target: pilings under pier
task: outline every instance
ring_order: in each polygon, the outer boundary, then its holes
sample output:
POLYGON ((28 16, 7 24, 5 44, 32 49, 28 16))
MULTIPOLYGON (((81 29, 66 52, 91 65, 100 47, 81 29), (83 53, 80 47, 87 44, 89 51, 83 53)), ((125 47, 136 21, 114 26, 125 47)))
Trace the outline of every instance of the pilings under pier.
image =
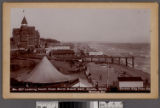
POLYGON ((103 55, 99 56, 87 56, 83 57, 82 61, 83 59, 83 62, 92 62, 101 63, 114 64, 123 65, 127 67, 131 67, 134 68, 134 63, 135 65, 134 61, 134 57, 132 56, 126 57, 122 57, 116 56, 118 57, 108 56, 103 55))

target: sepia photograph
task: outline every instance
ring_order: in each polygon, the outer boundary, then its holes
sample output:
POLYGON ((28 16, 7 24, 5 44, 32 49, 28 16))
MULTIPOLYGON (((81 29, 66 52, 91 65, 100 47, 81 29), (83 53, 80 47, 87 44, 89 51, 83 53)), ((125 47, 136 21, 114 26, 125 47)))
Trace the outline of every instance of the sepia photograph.
MULTIPOLYGON (((158 68, 158 62, 156 62, 156 57, 158 60, 157 52, 154 51, 158 46, 157 38, 158 38, 157 32, 157 27, 154 23, 153 19, 156 19, 158 11, 157 13, 152 11, 159 8, 153 8, 158 5, 153 3, 138 4, 136 8, 136 3, 128 8, 127 4, 114 6, 110 7, 108 3, 96 4, 97 3, 90 4, 80 3, 70 4, 66 3, 62 4, 60 3, 51 5, 51 4, 42 5, 43 3, 36 6, 34 3, 22 4, 23 5, 11 3, 7 6, 6 2, 6 15, 4 12, 4 16, 9 15, 8 17, 9 23, 6 19, 2 20, 9 25, 4 25, 7 29, 3 28, 7 35, 6 42, 9 40, 8 44, 7 52, 4 56, 7 54, 9 72, 4 72, 7 76, 8 85, 7 89, 11 94, 22 93, 40 93, 67 94, 74 94, 78 93, 82 95, 91 94, 108 94, 112 93, 117 94, 125 93, 134 95, 136 93, 149 95, 153 93, 151 90, 153 86, 158 86, 156 74, 158 68), (151 86, 151 83, 156 84, 151 86), (157 67, 151 67, 154 65, 157 67)), ((156 93, 157 87, 155 89, 155 95, 156 93)), ((6 77, 3 77, 4 81, 6 77)))

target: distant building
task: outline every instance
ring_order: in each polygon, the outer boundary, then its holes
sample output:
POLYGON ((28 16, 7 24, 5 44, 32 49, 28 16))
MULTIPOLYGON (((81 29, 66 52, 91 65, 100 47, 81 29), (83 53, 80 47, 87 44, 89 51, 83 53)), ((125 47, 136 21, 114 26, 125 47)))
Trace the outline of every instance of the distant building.
POLYGON ((49 55, 51 56, 60 57, 65 57, 74 56, 74 54, 75 54, 73 50, 52 50, 49 55))
POLYGON ((144 87, 142 78, 140 77, 118 77, 118 79, 119 89, 128 88, 137 88, 144 87))
POLYGON ((40 39, 40 35, 38 31, 36 30, 34 26, 28 26, 27 23, 28 25, 26 18, 24 17, 21 23, 21 27, 19 28, 14 28, 12 33, 13 37, 13 42, 17 47, 18 48, 31 49, 38 48, 39 46, 40 39))
POLYGON ((43 48, 47 48, 56 46, 60 44, 60 41, 59 41, 55 39, 50 39, 44 38, 40 38, 40 47, 43 48))
POLYGON ((103 55, 103 52, 97 51, 93 51, 95 52, 89 52, 90 57, 91 56, 94 56, 103 55))
POLYGON ((62 46, 55 46, 54 45, 53 50, 70 50, 72 48, 69 46, 64 46, 60 45, 62 46))

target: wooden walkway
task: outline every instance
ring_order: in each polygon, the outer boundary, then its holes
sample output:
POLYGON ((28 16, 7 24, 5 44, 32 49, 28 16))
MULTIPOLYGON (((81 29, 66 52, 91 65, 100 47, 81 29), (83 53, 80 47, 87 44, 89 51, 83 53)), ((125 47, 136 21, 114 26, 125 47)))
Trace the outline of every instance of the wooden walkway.
POLYGON ((122 65, 127 67, 131 67, 134 68, 134 57, 132 56, 124 57, 116 56, 118 57, 112 56, 101 55, 97 56, 86 56, 82 57, 82 61, 85 62, 93 62, 100 63, 115 64, 122 65))

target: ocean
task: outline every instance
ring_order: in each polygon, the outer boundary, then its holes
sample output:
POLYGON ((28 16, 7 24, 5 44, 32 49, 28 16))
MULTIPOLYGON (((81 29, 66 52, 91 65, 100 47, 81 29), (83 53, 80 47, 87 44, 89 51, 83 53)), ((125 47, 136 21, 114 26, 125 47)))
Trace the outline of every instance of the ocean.
POLYGON ((135 68, 139 70, 143 70, 145 72, 150 73, 150 44, 148 43, 102 43, 94 42, 96 43, 91 42, 93 43, 88 43, 88 44, 91 49, 95 49, 97 51, 101 51, 105 54, 111 56, 134 56, 135 58, 135 68))

